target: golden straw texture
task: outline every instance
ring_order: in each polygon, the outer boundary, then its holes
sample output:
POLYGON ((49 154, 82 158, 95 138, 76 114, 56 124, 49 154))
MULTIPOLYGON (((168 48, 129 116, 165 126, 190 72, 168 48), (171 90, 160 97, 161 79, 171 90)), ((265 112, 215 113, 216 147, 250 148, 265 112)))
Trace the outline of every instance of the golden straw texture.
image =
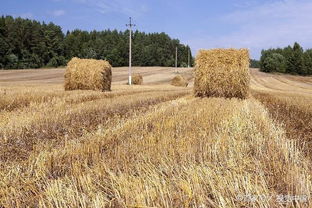
POLYGON ((65 82, 64 84, 65 90, 93 90, 110 91, 111 87, 112 75, 111 66, 108 62, 103 60, 85 59, 73 58, 68 64, 66 68, 65 77, 65 82))
POLYGON ((142 85, 143 83, 143 79, 142 75, 138 74, 134 74, 132 77, 132 84, 137 85, 142 85))
POLYGON ((171 81, 171 85, 181 87, 186 87, 188 86, 188 82, 183 76, 179 75, 175 76, 171 81))
POLYGON ((196 58, 195 77, 194 90, 195 96, 202 97, 223 97, 230 98, 235 97, 244 99, 248 96, 249 92, 250 77, 249 66, 249 51, 246 49, 214 49, 212 50, 200 50, 196 58))

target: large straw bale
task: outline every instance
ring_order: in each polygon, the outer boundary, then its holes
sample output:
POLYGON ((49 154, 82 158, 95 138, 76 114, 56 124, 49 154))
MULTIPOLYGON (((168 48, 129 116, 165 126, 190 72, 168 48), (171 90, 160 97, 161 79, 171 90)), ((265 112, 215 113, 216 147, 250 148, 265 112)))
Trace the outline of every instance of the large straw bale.
POLYGON ((215 49, 211 50, 200 50, 196 58, 195 74, 195 78, 194 87, 195 96, 202 97, 223 97, 230 98, 235 97, 244 99, 248 96, 249 92, 250 77, 249 66, 249 51, 246 49, 215 49))
POLYGON ((93 90, 110 91, 111 89, 112 73, 111 66, 108 62, 103 60, 85 59, 73 58, 68 64, 66 68, 65 77, 65 85, 64 83, 65 90, 93 90))
POLYGON ((133 74, 132 77, 132 84, 137 85, 142 85, 143 83, 143 79, 142 75, 138 74, 133 74))
POLYGON ((186 87, 188 86, 188 82, 183 76, 179 75, 175 76, 171 81, 171 85, 179 87, 186 87))

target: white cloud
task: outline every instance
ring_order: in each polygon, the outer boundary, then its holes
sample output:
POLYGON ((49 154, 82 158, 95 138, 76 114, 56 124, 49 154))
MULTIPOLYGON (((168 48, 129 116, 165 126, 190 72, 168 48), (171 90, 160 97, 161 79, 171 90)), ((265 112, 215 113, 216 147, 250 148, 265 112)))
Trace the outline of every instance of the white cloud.
POLYGON ((234 6, 238 8, 242 8, 240 9, 246 8, 257 5, 259 2, 256 0, 238 0, 234 1, 234 6))
POLYGON ((297 41, 305 47, 312 47, 312 28, 310 23, 312 20, 312 2, 305 0, 286 0, 282 1, 277 1, 263 4, 259 6, 255 6, 241 9, 220 18, 220 24, 235 26, 236 29, 227 34, 216 37, 208 36, 204 36, 197 39, 190 40, 191 44, 195 49, 217 47, 245 47, 250 48, 254 57, 258 58, 262 49, 273 47, 284 47, 297 41))
POLYGON ((127 15, 127 16, 138 17, 142 15, 148 11, 148 9, 146 5, 139 1, 135 1, 115 0, 73 0, 78 3, 82 3, 95 7, 96 11, 97 11, 103 14, 116 13, 127 15))
POLYGON ((67 13, 63 10, 55 10, 51 12, 48 13, 56 17, 59 17, 64 15, 67 13))

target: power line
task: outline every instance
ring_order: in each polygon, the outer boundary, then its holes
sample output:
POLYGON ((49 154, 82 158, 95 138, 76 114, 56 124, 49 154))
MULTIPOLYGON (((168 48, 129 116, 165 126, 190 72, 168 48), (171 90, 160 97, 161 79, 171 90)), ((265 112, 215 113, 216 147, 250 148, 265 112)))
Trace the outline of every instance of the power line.
POLYGON ((127 27, 129 27, 129 32, 130 30, 129 35, 129 71, 128 69, 129 78, 128 82, 130 86, 132 83, 132 27, 134 27, 137 25, 133 24, 132 23, 132 19, 130 16, 129 21, 130 19, 129 24, 126 24, 127 27))

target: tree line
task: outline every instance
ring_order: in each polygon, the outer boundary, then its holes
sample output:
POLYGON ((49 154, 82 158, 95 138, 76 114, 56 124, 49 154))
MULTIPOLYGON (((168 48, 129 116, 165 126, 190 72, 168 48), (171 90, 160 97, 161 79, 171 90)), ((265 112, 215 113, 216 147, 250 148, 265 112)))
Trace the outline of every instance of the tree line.
POLYGON ((260 62, 258 60, 254 59, 250 59, 250 68, 260 68, 260 62))
MULTIPOLYGON (((0 68, 9 69, 19 69, 64 66, 73 57, 85 58, 102 59, 108 60, 113 66, 126 66, 129 62, 128 58, 129 50, 129 30, 123 31, 112 30, 96 31, 84 31, 77 29, 73 31, 68 31, 64 34, 61 27, 52 23, 47 23, 21 18, 14 18, 11 16, 1 16, 0 21, 0 68)), ((189 46, 180 43, 179 39, 173 39, 164 33, 148 33, 136 31, 133 34, 132 56, 133 58, 133 65, 138 66, 164 66, 171 67, 175 65, 175 54, 176 46, 178 49, 178 66, 186 67, 188 63, 188 50, 190 53, 190 59, 192 66, 194 61, 189 46)))
POLYGON ((301 47, 299 43, 295 42, 293 46, 288 46, 284 48, 270 49, 266 50, 262 50, 261 54, 260 63, 260 70, 264 72, 276 72, 293 74, 304 75, 312 75, 312 49, 305 50, 301 47))

